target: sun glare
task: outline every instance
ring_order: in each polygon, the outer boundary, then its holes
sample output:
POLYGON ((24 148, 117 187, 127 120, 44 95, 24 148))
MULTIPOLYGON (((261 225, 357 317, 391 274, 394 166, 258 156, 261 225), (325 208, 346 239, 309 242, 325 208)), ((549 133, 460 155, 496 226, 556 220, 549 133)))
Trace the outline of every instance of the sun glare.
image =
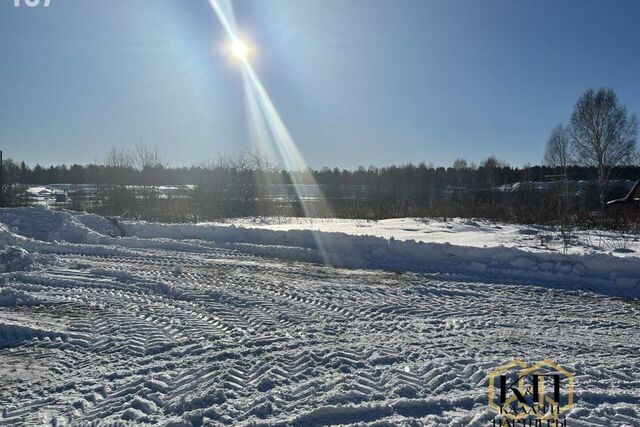
POLYGON ((230 49, 233 56, 239 60, 246 61, 249 53, 249 49, 246 43, 236 38, 231 44, 230 49))

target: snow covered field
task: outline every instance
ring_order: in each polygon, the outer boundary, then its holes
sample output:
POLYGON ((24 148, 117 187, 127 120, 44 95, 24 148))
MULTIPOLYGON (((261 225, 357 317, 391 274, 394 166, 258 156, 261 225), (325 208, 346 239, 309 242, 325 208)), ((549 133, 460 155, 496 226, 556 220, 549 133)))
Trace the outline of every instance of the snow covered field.
POLYGON ((374 223, 334 221, 279 221, 279 225, 250 219, 231 224, 155 224, 136 222, 117 223, 92 215, 28 208, 0 210, 0 409, 0 425, 81 425, 97 421, 116 424, 193 426, 206 425, 455 425, 488 426, 495 415, 487 406, 487 375, 490 370, 518 356, 530 361, 551 358, 576 375, 576 404, 567 417, 571 426, 640 426, 640 302, 640 263, 632 236, 625 237, 626 250, 600 249, 576 243, 567 256, 558 251, 552 235, 538 229, 473 222, 428 223, 407 219, 374 223), (324 259, 336 267, 320 265, 324 259))
POLYGON ((500 246, 511 247, 534 252, 559 252, 571 254, 609 253, 618 256, 631 256, 640 257, 640 235, 596 230, 575 230, 569 235, 566 251, 563 238, 559 232, 550 227, 540 226, 530 226, 455 218, 448 221, 424 218, 403 218, 374 221, 345 219, 266 217, 251 217, 253 218, 232 219, 225 222, 212 224, 283 231, 288 230, 315 230, 325 232, 337 232, 360 236, 366 235, 401 240, 411 240, 423 242, 448 243, 454 245, 476 247, 495 247, 500 246))

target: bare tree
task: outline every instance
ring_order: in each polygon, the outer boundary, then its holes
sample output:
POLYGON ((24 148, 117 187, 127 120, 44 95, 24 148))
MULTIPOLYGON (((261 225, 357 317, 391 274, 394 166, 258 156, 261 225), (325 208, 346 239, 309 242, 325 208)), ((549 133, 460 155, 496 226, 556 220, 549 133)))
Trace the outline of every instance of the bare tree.
POLYGON ((597 167, 599 184, 599 195, 601 206, 604 206, 610 179, 615 168, 632 163, 635 153, 638 122, 635 115, 629 116, 625 107, 619 103, 616 94, 610 89, 601 89, 596 92, 592 89, 588 89, 577 102, 570 121, 570 135, 574 153, 578 162, 586 166, 597 167))
POLYGON ((464 180, 466 175, 469 168, 466 160, 462 158, 457 158, 454 162, 452 167, 455 171, 456 177, 456 184, 459 188, 464 184, 464 180))
POLYGON ((547 142, 544 161, 548 166, 559 168, 563 174, 566 174, 567 165, 571 164, 572 160, 570 152, 570 137, 566 128, 561 125, 557 125, 553 130, 547 142))
POLYGON ((142 145, 136 145, 133 155, 135 167, 141 171, 142 171, 146 168, 156 168, 165 166, 162 160, 162 158, 156 146, 150 147, 142 145))
POLYGON ((162 183, 162 176, 165 166, 157 147, 150 147, 141 145, 137 145, 132 154, 135 167, 140 172, 142 195, 148 205, 151 200, 158 198, 158 188, 162 183))
POLYGON ((107 178, 110 184, 123 185, 126 183, 126 175, 134 166, 134 159, 130 152, 127 150, 116 147, 112 147, 105 156, 103 163, 106 167, 110 168, 110 174, 107 178))
POLYGON ((486 185, 490 188, 494 187, 496 184, 496 171, 501 168, 505 166, 506 164, 497 159, 494 155, 489 156, 489 157, 482 161, 480 167, 483 169, 486 181, 486 185))
POLYGON ((269 172, 277 170, 277 166, 268 158, 263 155, 258 151, 251 151, 246 153, 246 155, 249 159, 252 169, 263 172, 269 172))
POLYGON ((487 158, 481 162, 481 167, 492 169, 495 169, 503 167, 507 164, 499 160, 493 155, 492 155, 487 158))
POLYGON ((572 219, 570 213, 570 206, 571 200, 569 194, 569 188, 567 178, 567 167, 573 161, 570 153, 571 141, 568 130, 560 124, 553 129, 549 138, 547 141, 544 161, 547 165, 558 169, 561 173, 560 180, 554 179, 558 177, 552 177, 553 185, 550 195, 553 195, 557 213, 557 223, 564 246, 565 254, 569 246, 572 229, 572 219))
POLYGON ((136 204, 135 196, 135 192, 127 187, 127 184, 131 183, 133 169, 135 164, 133 155, 129 150, 113 147, 107 153, 104 158, 103 164, 106 168, 105 173, 105 177, 106 186, 99 186, 97 196, 101 201, 103 213, 111 215, 121 215, 133 211, 136 204))

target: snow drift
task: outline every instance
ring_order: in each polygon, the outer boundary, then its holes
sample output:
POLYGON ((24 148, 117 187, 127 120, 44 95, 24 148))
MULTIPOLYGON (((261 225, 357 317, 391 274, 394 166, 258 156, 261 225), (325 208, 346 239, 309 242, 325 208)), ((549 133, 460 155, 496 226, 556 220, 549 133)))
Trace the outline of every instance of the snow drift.
POLYGON ((33 257, 24 249, 14 246, 8 246, 0 251, 0 272, 7 272, 25 270, 29 269, 33 263, 33 257))
POLYGON ((607 254, 567 255, 556 253, 533 253, 509 247, 497 247, 483 248, 452 245, 445 243, 430 243, 398 240, 369 236, 355 236, 342 233, 329 233, 304 230, 294 230, 280 231, 209 225, 187 224, 159 224, 139 222, 129 222, 121 225, 128 235, 143 238, 189 239, 216 242, 226 246, 260 255, 283 257, 313 262, 327 262, 338 267, 370 269, 375 268, 396 271, 408 271, 422 273, 441 273, 466 275, 475 278, 487 277, 494 281, 498 279, 544 285, 595 291, 617 296, 640 297, 640 258, 621 258, 607 254))
POLYGON ((64 251, 64 247, 72 244, 75 250, 118 252, 138 248, 154 248, 179 251, 204 252, 212 245, 259 255, 330 264, 339 267, 443 274, 476 280, 486 279, 592 291, 616 296, 640 298, 640 258, 632 257, 623 258, 607 254, 566 255, 558 253, 535 253, 511 247, 473 247, 443 243, 416 242, 369 236, 359 236, 336 232, 322 232, 310 230, 276 230, 209 224, 166 224, 132 221, 115 223, 103 217, 84 213, 56 212, 39 207, 0 210, 0 241, 28 249, 35 246, 41 251, 44 243, 48 252, 64 251), (124 232, 126 237, 118 237, 124 232))

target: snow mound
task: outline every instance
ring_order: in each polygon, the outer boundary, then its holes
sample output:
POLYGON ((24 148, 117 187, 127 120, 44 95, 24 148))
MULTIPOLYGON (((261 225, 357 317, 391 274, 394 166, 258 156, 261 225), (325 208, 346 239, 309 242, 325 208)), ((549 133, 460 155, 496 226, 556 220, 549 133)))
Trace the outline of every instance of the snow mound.
POLYGON ((14 289, 10 287, 0 287, 0 307, 32 306, 37 305, 41 303, 40 299, 26 292, 19 290, 14 289))
POLYGON ((5 348, 27 341, 35 339, 45 342, 49 342, 56 341, 61 342, 67 337, 62 333, 38 327, 11 322, 0 321, 0 349, 5 348))
MULTIPOLYGON (((449 231, 455 244, 444 241, 397 240, 393 235, 385 237, 306 229, 283 229, 251 228, 209 223, 201 224, 165 224, 133 221, 119 222, 91 214, 49 210, 41 207, 0 209, 0 243, 17 246, 37 253, 62 253, 115 254, 145 249, 206 253, 217 247, 236 250, 257 255, 328 264, 338 267, 452 275, 475 280, 507 281, 513 283, 541 285, 557 288, 587 290, 616 296, 640 298, 640 257, 632 256, 623 257, 601 252, 565 254, 552 251, 533 252, 516 247, 499 245, 482 247, 456 240, 453 236, 471 228, 478 234, 493 232, 484 225, 469 221, 457 225, 449 231)), ((4 270, 14 269, 25 265, 26 254, 16 256, 14 251, 4 270)), ((177 265, 172 273, 179 277, 183 269, 177 265)), ((538 230, 526 228, 524 234, 534 235, 538 230)), ((121 280, 127 281, 128 277, 121 276, 121 280)))
POLYGON ((83 214, 75 214, 65 211, 53 211, 41 206, 7 209, 0 209, 0 222, 6 225, 10 230, 19 235, 42 241, 63 241, 71 243, 104 243, 103 237, 115 232, 107 227, 108 220, 95 215, 83 214), (95 230, 89 227, 97 228, 95 230))
POLYGON ((532 252, 506 246, 480 247, 401 240, 371 236, 309 230, 276 230, 207 224, 164 224, 141 222, 126 222, 121 224, 127 235, 141 238, 216 242, 218 245, 262 256, 271 256, 295 260, 330 264, 337 267, 461 275, 476 279, 499 280, 569 289, 586 290, 617 296, 640 298, 640 258, 632 257, 623 258, 606 253, 566 254, 555 252, 532 252))
POLYGON ((14 246, 9 246, 0 251, 0 272, 6 272, 26 270, 30 269, 33 264, 33 257, 24 249, 14 246))

